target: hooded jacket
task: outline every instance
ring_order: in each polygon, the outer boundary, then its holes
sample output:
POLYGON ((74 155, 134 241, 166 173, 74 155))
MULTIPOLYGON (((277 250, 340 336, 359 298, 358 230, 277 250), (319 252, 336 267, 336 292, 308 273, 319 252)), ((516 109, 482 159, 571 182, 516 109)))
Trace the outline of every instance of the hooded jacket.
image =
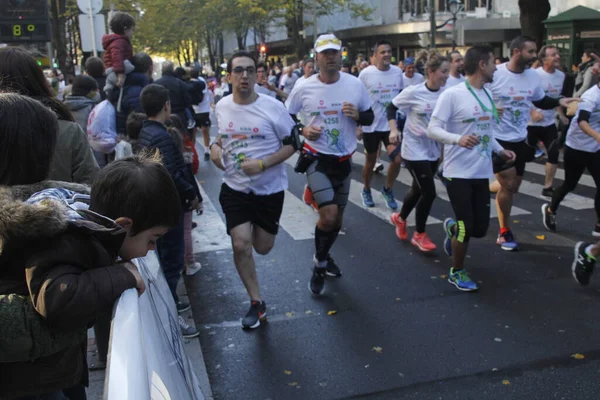
MULTIPOLYGON (((54 189, 40 193, 44 189, 61 187, 83 193, 90 191, 86 186, 47 181, 37 184, 25 186, 0 187, 0 294, 15 294, 29 296, 35 309, 50 327, 68 332, 86 331, 94 322, 97 316, 108 312, 124 290, 136 287, 135 277, 121 264, 115 262, 125 236, 124 230, 112 221, 90 211, 77 211, 66 204, 77 198, 76 193, 54 189)), ((0 398, 10 398, 51 392, 81 384, 87 385, 88 377, 86 357, 87 343, 83 340, 72 344, 54 354, 25 362, 0 363, 0 398)))
POLYGON ((74 118, 76 123, 78 123, 84 132, 87 132, 87 127, 88 119, 89 115, 96 104, 94 100, 84 96, 77 96, 69 95, 65 97, 64 103, 71 112, 74 118))
POLYGON ((129 40, 125 35, 112 34, 107 34, 102 37, 102 45, 105 52, 103 57, 106 70, 107 68, 112 68, 114 73, 119 74, 125 74, 125 68, 124 61, 133 57, 133 49, 129 40))

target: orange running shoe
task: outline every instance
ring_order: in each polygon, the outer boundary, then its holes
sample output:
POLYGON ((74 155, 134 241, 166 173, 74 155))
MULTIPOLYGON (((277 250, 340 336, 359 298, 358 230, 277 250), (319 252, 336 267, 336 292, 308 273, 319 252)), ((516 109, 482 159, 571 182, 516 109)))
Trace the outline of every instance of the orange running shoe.
POLYGON ((392 223, 396 228, 395 232, 396 232, 397 237, 401 240, 407 240, 408 236, 408 233, 406 228, 407 226, 407 222, 401 219, 400 214, 398 213, 393 213, 390 218, 392 223))
POLYGON ((418 247, 421 251, 425 252, 434 251, 437 247, 429 238, 426 232, 421 233, 415 232, 412 237, 411 242, 414 246, 418 247))

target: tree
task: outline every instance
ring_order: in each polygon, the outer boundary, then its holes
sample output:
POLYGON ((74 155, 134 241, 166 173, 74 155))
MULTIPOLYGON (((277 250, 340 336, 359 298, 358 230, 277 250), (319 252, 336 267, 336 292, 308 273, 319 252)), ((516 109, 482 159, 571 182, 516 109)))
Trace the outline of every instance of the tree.
POLYGON ((519 0, 518 3, 520 11, 520 23, 523 34, 535 39, 539 50, 543 44, 544 40, 544 27, 543 22, 548 16, 551 8, 549 0, 519 0))

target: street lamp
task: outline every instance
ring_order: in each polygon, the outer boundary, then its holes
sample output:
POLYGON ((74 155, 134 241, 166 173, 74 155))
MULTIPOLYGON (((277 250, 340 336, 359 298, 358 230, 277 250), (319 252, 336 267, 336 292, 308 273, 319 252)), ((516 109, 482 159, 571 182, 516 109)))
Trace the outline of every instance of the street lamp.
MULTIPOLYGON (((457 14, 464 10, 463 4, 458 0, 448 0, 448 9, 453 16, 440 25, 435 26, 435 29, 432 33, 432 43, 435 48, 435 30, 443 28, 445 26, 451 21, 453 26, 452 33, 452 50, 455 50, 456 46, 456 28, 457 14)), ((432 7, 432 24, 435 20, 434 14, 434 10, 432 7)), ((433 1, 430 2, 433 4, 433 1)))

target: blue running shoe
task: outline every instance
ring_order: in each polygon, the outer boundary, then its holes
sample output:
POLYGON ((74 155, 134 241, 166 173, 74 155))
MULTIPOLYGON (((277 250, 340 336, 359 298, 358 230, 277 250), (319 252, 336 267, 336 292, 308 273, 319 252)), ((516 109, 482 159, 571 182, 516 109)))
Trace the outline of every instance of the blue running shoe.
POLYGON ((452 231, 453 228, 457 223, 454 219, 450 218, 446 218, 443 224, 444 231, 446 236, 444 240, 444 249, 447 255, 451 257, 452 255, 452 240, 454 236, 454 235, 452 231))
POLYGON ((371 208, 375 206, 372 195, 370 189, 363 189, 362 194, 362 202, 365 207, 371 208))
POLYGON ((544 155, 544 151, 543 151, 538 147, 536 150, 535 154, 535 158, 537 159, 543 157, 544 155))
POLYGON ((447 281, 454 285, 458 289, 462 291, 474 291, 478 290, 477 284, 473 281, 471 279, 465 269, 457 270, 459 271, 454 271, 454 268, 451 268, 449 277, 447 281))
POLYGON ((497 239, 496 244, 500 245, 502 250, 510 251, 514 251, 518 250, 518 244, 515 239, 513 233, 512 235, 512 231, 509 230, 503 234, 499 234, 497 239))
POLYGON ((396 203, 394 196, 392 189, 386 189, 385 185, 384 184, 381 194, 385 201, 388 208, 392 210, 396 210, 398 207, 397 201, 396 203))

